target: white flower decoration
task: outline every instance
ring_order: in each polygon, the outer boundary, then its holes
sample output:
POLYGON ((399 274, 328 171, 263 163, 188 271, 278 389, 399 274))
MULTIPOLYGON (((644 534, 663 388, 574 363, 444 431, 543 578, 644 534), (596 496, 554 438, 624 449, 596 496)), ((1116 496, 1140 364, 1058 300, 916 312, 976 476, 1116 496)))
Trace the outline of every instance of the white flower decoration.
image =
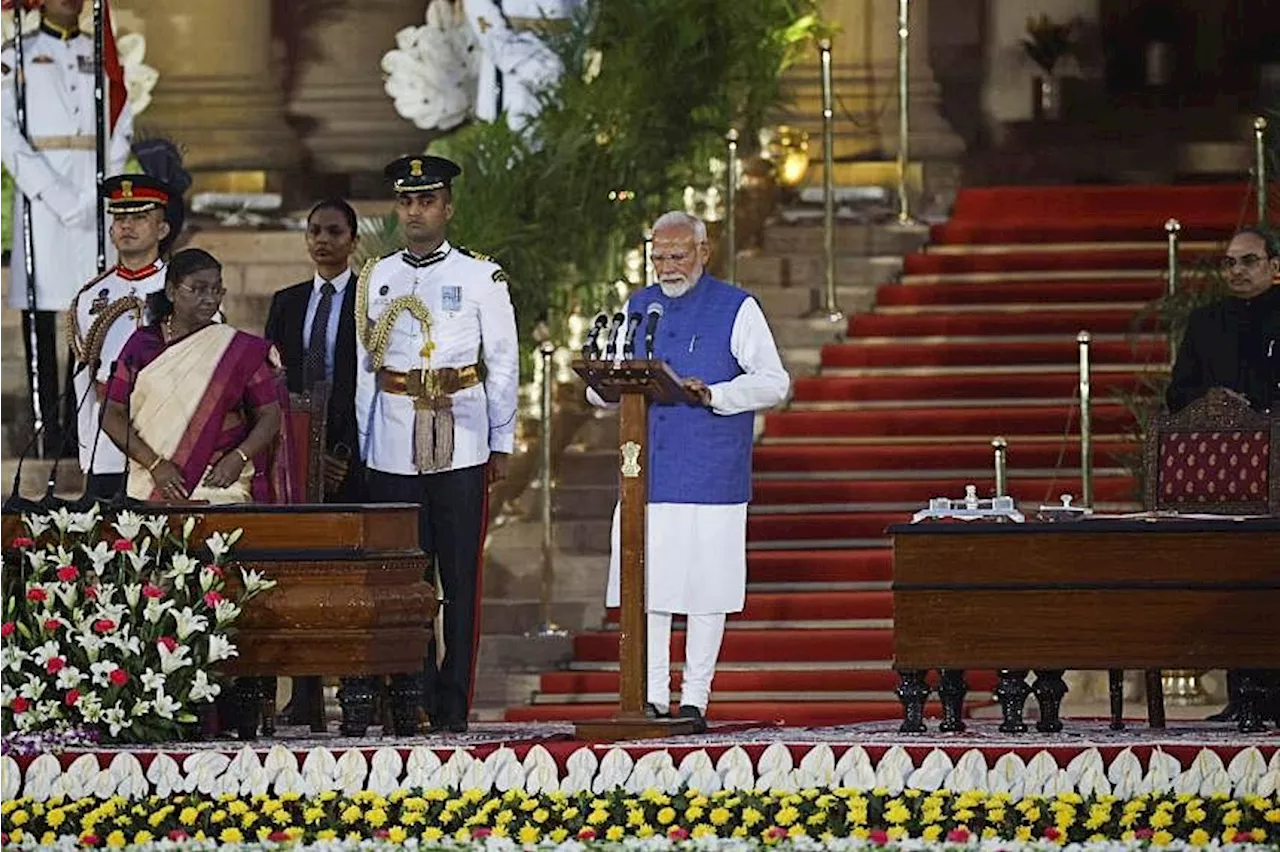
POLYGON ((178 641, 184 641, 194 633, 206 631, 208 627, 208 619, 204 616, 195 614, 191 607, 187 607, 175 612, 174 616, 176 624, 176 632, 178 641))
POLYGON ((159 622, 169 610, 175 606, 175 602, 172 599, 164 600, 150 598, 144 608, 144 618, 148 624, 155 624, 159 622))
POLYGON ((45 515, 32 515, 28 514, 23 516, 23 521, 30 533, 31 538, 37 539, 46 531, 51 527, 51 520, 49 516, 45 515))
POLYGON ((156 714, 162 718, 169 720, 174 718, 181 708, 181 704, 171 696, 161 691, 156 691, 154 701, 154 710, 156 714))
POLYGON ((120 707, 113 707, 104 711, 102 715, 102 721, 108 725, 111 735, 116 736, 124 729, 128 726, 126 719, 126 713, 124 709, 120 707))
POLYGON ((71 523, 69 527, 69 531, 75 533, 87 533, 93 530, 100 519, 100 513, 97 503, 91 505, 88 511, 81 513, 73 513, 71 519, 71 523))
POLYGON ((100 574, 105 567, 110 563, 114 555, 107 543, 100 540, 92 550, 85 545, 81 545, 81 548, 91 561, 94 572, 100 574))
POLYGON ((476 98, 481 50, 460 4, 438 2, 427 4, 425 25, 405 28, 396 33, 396 47, 383 56, 381 66, 385 74, 384 89, 393 100, 397 112, 420 128, 447 130, 460 124, 472 115, 476 98))
POLYGON ((228 600, 225 599, 218 602, 215 608, 215 616, 218 626, 224 625, 236 619, 239 615, 241 611, 240 607, 228 600))
POLYGON ((55 685, 57 689, 64 691, 76 688, 84 681, 84 674, 78 669, 72 666, 67 666, 58 672, 55 685))
POLYGON ((189 692, 190 699, 194 702, 207 702, 213 700, 221 691, 221 685, 209 680, 207 673, 204 669, 197 669, 194 680, 189 692))
POLYGON ((137 538, 143 527, 143 517, 139 514, 126 510, 120 512, 114 525, 121 537, 131 541, 137 538))
POLYGON ((153 538, 159 541, 163 539, 168 530, 168 517, 164 515, 155 515, 147 517, 142 524, 146 528, 153 538))
POLYGON ((58 642, 54 640, 49 640, 31 651, 31 659, 38 665, 43 668, 50 660, 61 656, 61 648, 58 642))
POLYGON ((158 646, 161 662, 162 672, 167 675, 192 664, 189 646, 181 645, 172 651, 163 645, 158 646))
POLYGON ((164 577, 168 579, 178 579, 186 576, 195 571, 200 565, 199 561, 191 557, 184 553, 173 554, 170 560, 170 568, 164 573, 164 577))
POLYGON ((237 646, 223 635, 214 633, 209 636, 208 661, 211 663, 227 659, 233 656, 238 656, 237 646))
POLYGON ((265 579, 262 572, 241 568, 242 583, 247 594, 252 596, 276 586, 278 584, 273 580, 265 579))
POLYGON ((149 667, 140 677, 140 681, 146 691, 162 691, 165 685, 165 677, 162 673, 158 673, 149 667))
POLYGON ((110 685, 110 675, 120 667, 112 661, 99 661, 90 665, 91 677, 93 683, 98 686, 107 687, 110 685))

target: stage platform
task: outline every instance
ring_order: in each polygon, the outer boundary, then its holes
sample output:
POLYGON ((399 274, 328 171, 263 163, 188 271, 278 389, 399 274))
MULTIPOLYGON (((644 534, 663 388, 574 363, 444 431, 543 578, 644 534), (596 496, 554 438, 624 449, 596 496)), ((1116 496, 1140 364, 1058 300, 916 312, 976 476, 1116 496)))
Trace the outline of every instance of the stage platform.
POLYGON ((1272 795, 1280 791, 1280 733, 1240 734, 1233 724, 1175 723, 1160 731, 1137 724, 1112 732, 1105 722, 1070 720, 1061 734, 1000 734, 995 722, 975 721, 965 733, 912 735, 898 733, 897 721, 799 729, 724 723, 699 736, 602 744, 575 741, 570 724, 476 724, 469 733, 397 738, 350 738, 285 727, 273 738, 247 743, 232 739, 149 747, 70 749, 60 754, 4 756, 4 797, 23 795, 43 800, 58 794, 132 797, 196 791, 211 795, 298 792, 308 796, 329 789, 345 792, 407 788, 603 792, 614 788, 674 790, 851 788, 989 790, 1019 796, 1070 793, 1128 796, 1155 793, 1272 795))

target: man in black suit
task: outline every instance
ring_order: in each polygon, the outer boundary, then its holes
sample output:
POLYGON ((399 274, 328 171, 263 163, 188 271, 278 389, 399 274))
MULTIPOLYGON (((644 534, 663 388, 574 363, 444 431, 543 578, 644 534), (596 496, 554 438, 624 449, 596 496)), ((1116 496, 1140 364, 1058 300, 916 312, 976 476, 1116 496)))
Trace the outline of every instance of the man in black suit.
MULTIPOLYGON (((323 380, 331 389, 327 415, 326 452, 323 460, 326 502, 358 502, 362 495, 355 406, 356 334, 354 322, 356 285, 348 260, 358 241, 356 212, 342 199, 323 200, 312 209, 307 220, 306 245, 317 270, 312 278, 274 293, 264 335, 275 343, 284 362, 289 392, 302 393, 323 380)), ((319 677, 294 680, 294 697, 285 713, 292 724, 305 724, 321 699, 319 677)))

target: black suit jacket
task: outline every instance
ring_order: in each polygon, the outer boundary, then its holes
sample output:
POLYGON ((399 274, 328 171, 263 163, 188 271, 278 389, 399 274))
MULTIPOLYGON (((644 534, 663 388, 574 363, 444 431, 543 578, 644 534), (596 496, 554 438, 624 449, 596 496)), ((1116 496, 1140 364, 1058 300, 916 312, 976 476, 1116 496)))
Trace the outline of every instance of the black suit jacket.
POLYGON ((1261 296, 1249 301, 1227 298, 1192 311, 1174 366, 1166 399, 1169 409, 1175 412, 1202 396, 1212 387, 1221 386, 1247 396, 1256 410, 1269 410, 1280 401, 1280 287, 1275 285, 1261 296))
MULTIPOLYGON (((326 445, 330 452, 340 444, 348 448, 351 461, 351 471, 341 491, 335 496, 340 499, 354 499, 355 494, 347 494, 361 478, 355 473, 359 467, 358 431, 355 408, 356 363, 355 300, 357 279, 353 272, 344 291, 340 307, 339 323, 334 356, 334 376, 328 408, 326 445)), ((289 391, 297 393, 303 391, 303 367, 306 345, 303 334, 308 304, 313 288, 313 281, 309 280, 276 292, 272 298, 264 335, 277 346, 285 367, 289 391)))

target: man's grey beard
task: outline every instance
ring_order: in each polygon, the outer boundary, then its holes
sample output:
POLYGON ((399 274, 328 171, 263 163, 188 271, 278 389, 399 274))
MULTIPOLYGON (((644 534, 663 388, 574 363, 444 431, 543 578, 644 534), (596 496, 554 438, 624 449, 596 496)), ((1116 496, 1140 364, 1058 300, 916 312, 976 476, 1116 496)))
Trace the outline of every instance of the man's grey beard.
POLYGON ((664 295, 669 298, 678 298, 682 296, 690 290, 701 276, 701 270, 699 270, 697 275, 692 275, 682 278, 677 281, 659 281, 659 285, 664 295))

